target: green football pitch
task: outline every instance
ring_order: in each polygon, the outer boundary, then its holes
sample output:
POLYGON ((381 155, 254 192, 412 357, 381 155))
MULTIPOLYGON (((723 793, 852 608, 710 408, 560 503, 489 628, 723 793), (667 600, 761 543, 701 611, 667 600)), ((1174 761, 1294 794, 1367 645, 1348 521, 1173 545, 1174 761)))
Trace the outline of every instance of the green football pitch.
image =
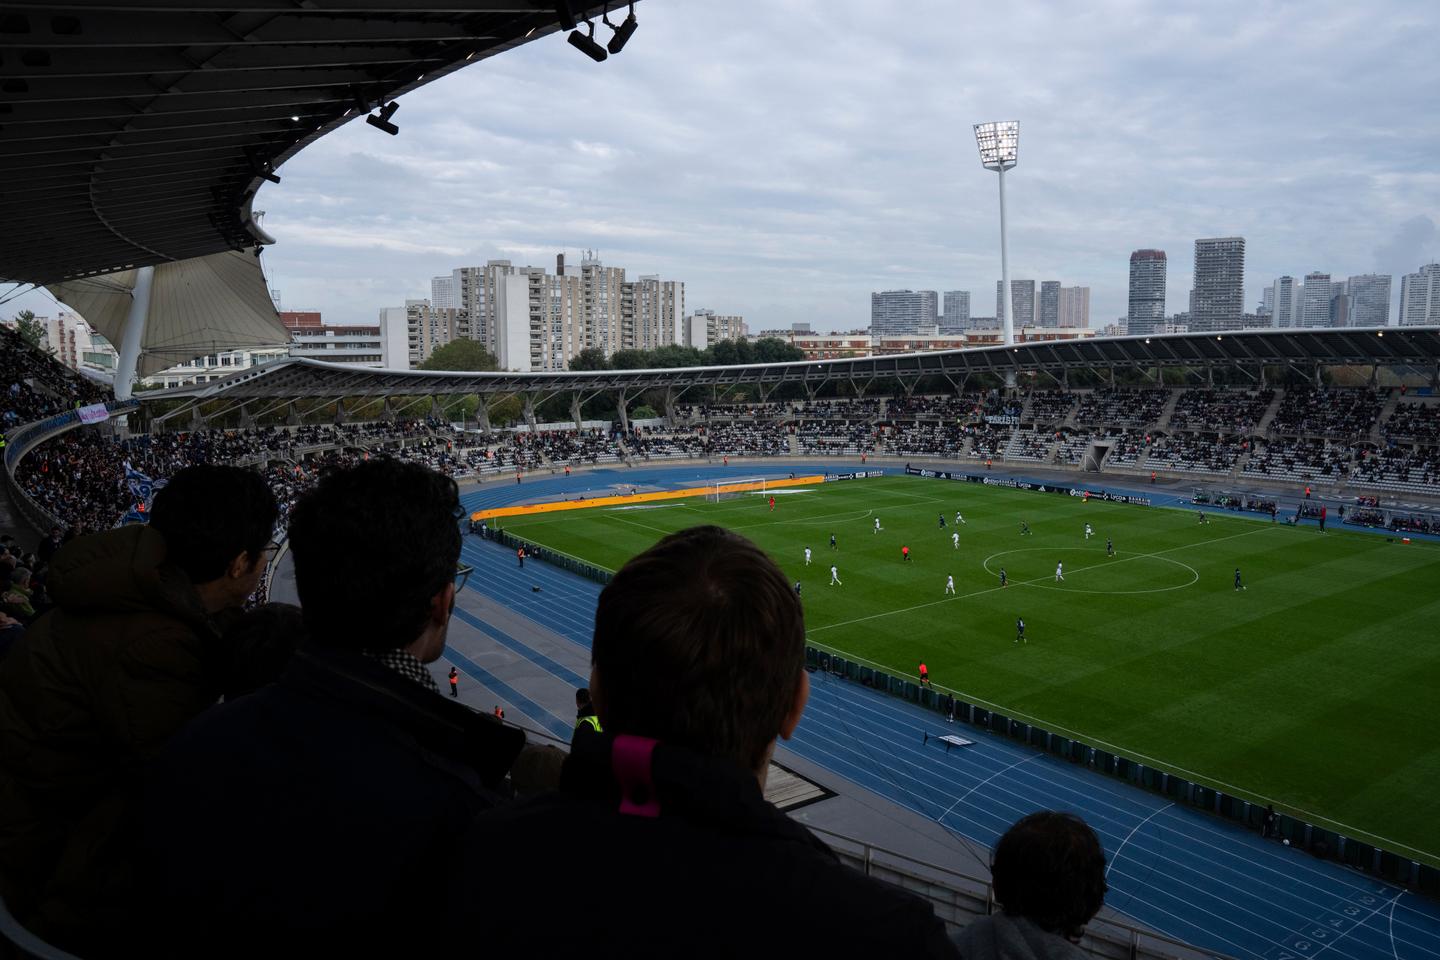
POLYGON ((757 542, 800 584, 809 638, 815 643, 911 677, 923 659, 935 684, 1035 723, 1241 796, 1266 798, 1313 822, 1434 864, 1440 856, 1440 544, 1404 543, 1365 533, 1291 526, 1226 514, 1141 507, 927 478, 886 477, 777 492, 773 513, 764 494, 714 502, 699 499, 508 518, 501 525, 511 533, 612 571, 667 533, 706 522, 725 526, 757 542), (1025 643, 1016 643, 1016 618, 1025 620, 1025 643), (1237 566, 1246 589, 1233 589, 1237 566), (832 563, 842 584, 829 584, 832 563))

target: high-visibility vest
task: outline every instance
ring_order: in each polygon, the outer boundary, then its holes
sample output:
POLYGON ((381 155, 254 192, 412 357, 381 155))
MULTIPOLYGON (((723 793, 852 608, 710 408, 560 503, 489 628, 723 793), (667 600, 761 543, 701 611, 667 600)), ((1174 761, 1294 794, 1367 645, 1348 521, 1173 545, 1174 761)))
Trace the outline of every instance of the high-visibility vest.
POLYGON ((597 716, 593 715, 594 714, 581 717, 577 720, 576 728, 587 725, 591 727, 595 733, 601 733, 601 725, 597 716))

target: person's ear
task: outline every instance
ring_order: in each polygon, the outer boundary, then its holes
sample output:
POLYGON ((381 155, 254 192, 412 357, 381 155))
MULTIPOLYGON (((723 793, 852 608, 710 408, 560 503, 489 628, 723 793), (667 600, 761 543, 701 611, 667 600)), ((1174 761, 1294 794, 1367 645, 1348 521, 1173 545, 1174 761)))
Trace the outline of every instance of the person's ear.
POLYGON ((803 669, 800 672, 800 679, 796 689, 794 701, 789 712, 784 719, 779 735, 781 739, 789 740, 798 726, 808 701, 810 690, 809 672, 803 669))
POLYGON ((226 574, 229 579, 241 579, 251 576, 264 563, 266 554, 263 550, 252 555, 247 550, 243 550, 235 556, 227 567, 226 574))

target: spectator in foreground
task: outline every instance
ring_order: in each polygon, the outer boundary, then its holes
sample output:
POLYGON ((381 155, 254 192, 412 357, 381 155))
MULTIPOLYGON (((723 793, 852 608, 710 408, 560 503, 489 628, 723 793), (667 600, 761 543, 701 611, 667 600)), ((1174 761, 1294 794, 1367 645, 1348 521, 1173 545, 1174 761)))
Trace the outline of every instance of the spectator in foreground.
POLYGON ((214 709, 180 734, 152 767, 132 803, 135 881, 122 911, 124 932, 108 939, 113 952, 132 956, 423 955, 446 873, 457 856, 456 839, 479 811, 491 805, 526 736, 442 694, 427 667, 443 654, 455 593, 455 574, 461 546, 456 483, 422 466, 378 459, 330 474, 297 504, 290 517, 290 544, 307 637, 279 681, 214 709))
POLYGON ((63 849, 78 864, 112 831, 126 777, 188 721, 216 701, 223 687, 217 658, 221 619, 238 608, 259 582, 276 514, 275 501, 259 475, 238 468, 207 466, 183 470, 155 497, 149 525, 133 525, 70 541, 53 555, 48 588, 56 609, 36 620, 0 664, 0 893, 20 921, 28 923, 51 882, 63 849))
POLYGON ((825 844, 762 798, 763 785, 776 740, 793 734, 809 696, 802 609, 783 574, 754 543, 712 525, 672 534, 626 564, 601 594, 596 614, 590 692, 603 731, 574 739, 558 792, 478 816, 465 841, 460 876, 450 889, 451 916, 442 925, 467 938, 481 924, 489 954, 507 955, 666 957, 751 956, 955 956, 954 948, 927 902, 845 867, 825 844), (558 923, 555 904, 533 892, 554 881, 556 864, 572 861, 578 850, 594 868, 581 896, 570 897, 558 923), (759 924, 783 910, 786 923, 759 924))
POLYGON ((1027 816, 1012 825, 995 847, 991 867, 995 898, 1004 912, 979 919, 967 926, 956 938, 962 954, 968 960, 1081 960, 1089 955, 1077 947, 1086 926, 1102 906, 1107 889, 1104 852, 1093 830, 1079 816, 1044 810, 1027 816))

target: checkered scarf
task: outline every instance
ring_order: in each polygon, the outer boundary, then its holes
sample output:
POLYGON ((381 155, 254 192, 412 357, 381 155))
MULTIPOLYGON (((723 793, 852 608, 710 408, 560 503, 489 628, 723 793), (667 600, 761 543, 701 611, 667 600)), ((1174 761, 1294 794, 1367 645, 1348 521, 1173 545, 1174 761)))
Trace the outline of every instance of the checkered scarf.
POLYGON ((438 694, 440 690, 431 674, 420 660, 402 649, 394 648, 380 652, 364 651, 366 656, 380 663, 401 676, 413 681, 438 694))

